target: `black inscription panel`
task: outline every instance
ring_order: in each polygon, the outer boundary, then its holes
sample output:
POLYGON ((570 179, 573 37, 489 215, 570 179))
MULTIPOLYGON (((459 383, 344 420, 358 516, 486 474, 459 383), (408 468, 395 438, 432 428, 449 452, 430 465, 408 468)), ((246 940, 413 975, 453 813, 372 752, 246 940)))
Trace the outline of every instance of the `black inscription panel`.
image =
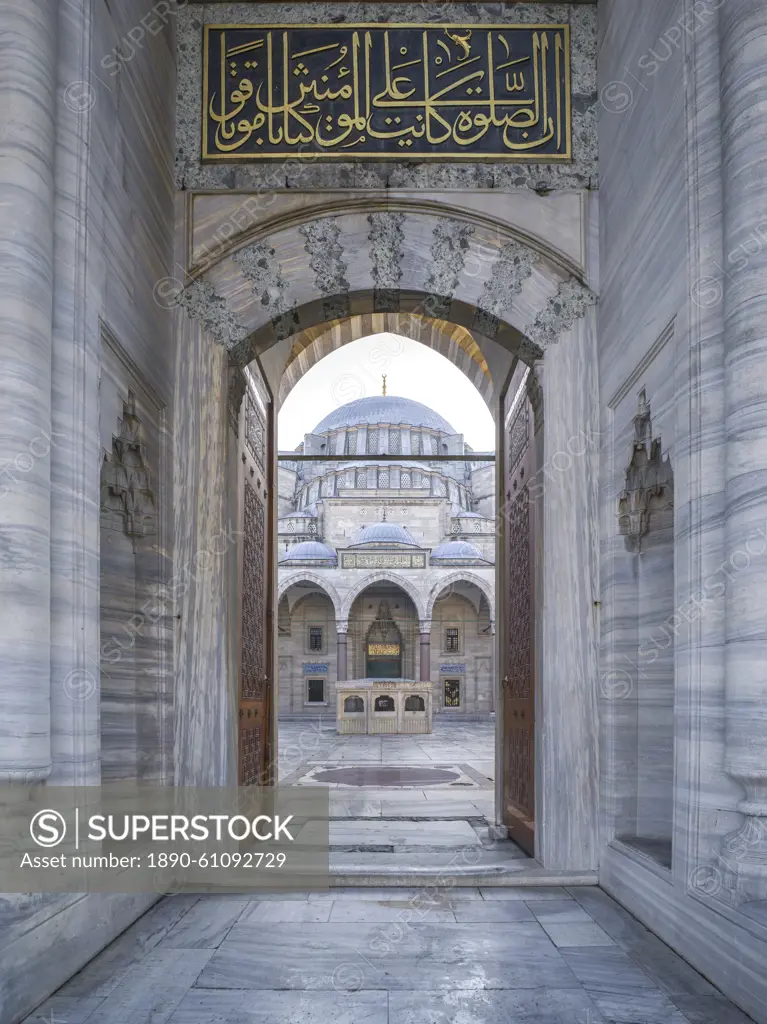
POLYGON ((294 156, 381 159, 500 159, 539 161, 571 159, 569 25, 432 26, 408 25, 273 26, 206 25, 204 41, 203 160, 284 158, 294 156))

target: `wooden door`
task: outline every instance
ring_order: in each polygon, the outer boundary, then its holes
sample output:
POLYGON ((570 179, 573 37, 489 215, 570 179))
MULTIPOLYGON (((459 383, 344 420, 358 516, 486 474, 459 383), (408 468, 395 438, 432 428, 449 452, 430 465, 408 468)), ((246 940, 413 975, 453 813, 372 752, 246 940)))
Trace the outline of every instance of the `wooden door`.
POLYGON ((273 404, 264 385, 257 389, 248 381, 239 419, 239 491, 241 503, 240 589, 241 600, 238 723, 238 785, 245 786, 257 784, 272 785, 274 781, 273 693, 274 677, 273 598, 273 513, 271 497, 274 459, 274 423, 273 404))
POLYGON ((502 819, 511 836, 530 856, 534 856, 534 760, 535 727, 534 588, 535 516, 531 501, 531 485, 536 473, 534 436, 530 404, 526 395, 512 417, 505 437, 504 540, 504 597, 502 701, 502 726, 503 732, 502 819))

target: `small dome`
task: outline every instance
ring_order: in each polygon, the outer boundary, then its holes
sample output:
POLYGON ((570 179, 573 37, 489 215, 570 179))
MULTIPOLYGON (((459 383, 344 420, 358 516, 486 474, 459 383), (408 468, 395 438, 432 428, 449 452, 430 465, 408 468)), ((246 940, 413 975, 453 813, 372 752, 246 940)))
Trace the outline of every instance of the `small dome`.
POLYGON ((354 545, 378 544, 403 545, 418 547, 417 543, 405 527, 393 523, 381 522, 363 528, 354 545))
POLYGON ((279 556, 279 563, 299 562, 304 563, 310 562, 337 564, 337 556, 335 550, 330 546, 318 541, 307 541, 295 545, 279 556))
POLYGON ((490 561, 484 557, 476 546, 466 541, 452 540, 441 544, 432 550, 430 558, 432 563, 460 561, 467 562, 486 562, 490 561))
POLYGON ((402 397, 377 395, 361 398, 346 404, 336 409, 324 418, 314 429, 313 434, 322 434, 339 428, 370 424, 380 424, 405 425, 430 428, 438 432, 452 435, 456 433, 453 427, 438 413, 419 402, 402 397))

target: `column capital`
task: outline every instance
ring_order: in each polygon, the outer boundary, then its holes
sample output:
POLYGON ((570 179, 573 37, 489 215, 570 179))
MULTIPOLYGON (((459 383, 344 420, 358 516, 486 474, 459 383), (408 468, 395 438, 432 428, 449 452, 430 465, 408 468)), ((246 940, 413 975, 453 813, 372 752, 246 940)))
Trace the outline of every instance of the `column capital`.
POLYGON ((425 634, 430 635, 432 623, 431 620, 421 620, 419 623, 419 631, 422 636, 425 634))
POLYGON ((348 620, 336 620, 336 631, 339 636, 343 635, 345 637, 348 632, 349 625, 348 620))

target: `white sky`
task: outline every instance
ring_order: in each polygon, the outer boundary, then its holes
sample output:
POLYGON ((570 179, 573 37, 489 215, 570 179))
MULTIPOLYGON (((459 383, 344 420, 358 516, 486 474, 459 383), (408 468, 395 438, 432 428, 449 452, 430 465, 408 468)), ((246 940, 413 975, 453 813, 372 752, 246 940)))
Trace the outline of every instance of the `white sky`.
POLYGON ((413 399, 439 412, 476 451, 495 451, 495 429, 493 419, 482 397, 465 375, 443 356, 421 343, 394 334, 377 334, 348 344, 323 358, 305 374, 289 394, 279 414, 278 423, 278 442, 280 450, 293 450, 324 416, 336 408, 356 399, 382 393, 382 374, 387 373, 387 394, 413 399))

